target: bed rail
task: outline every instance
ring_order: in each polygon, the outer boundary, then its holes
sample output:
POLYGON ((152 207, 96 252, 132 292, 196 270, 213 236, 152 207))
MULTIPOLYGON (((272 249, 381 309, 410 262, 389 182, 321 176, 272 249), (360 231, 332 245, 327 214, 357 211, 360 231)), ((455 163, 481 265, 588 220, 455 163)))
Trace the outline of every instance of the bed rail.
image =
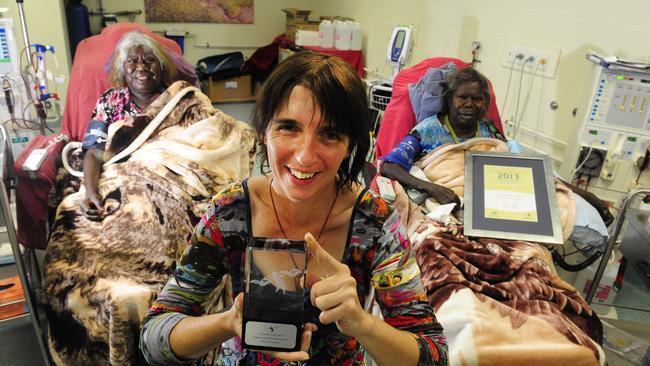
POLYGON ((13 164, 8 139, 8 135, 4 126, 0 125, 0 217, 6 226, 6 231, 12 250, 19 277, 24 289, 25 300, 29 308, 31 322, 35 332, 39 347, 46 365, 51 365, 48 349, 47 351, 44 329, 42 325, 42 319, 39 315, 35 293, 30 285, 24 260, 18 241, 16 230, 10 207, 10 202, 9 193, 12 187, 11 180, 11 171, 13 164))
POLYGON ((618 216, 616 217, 614 230, 610 236, 608 243, 592 281, 592 285, 590 287, 586 297, 587 304, 591 304, 601 280, 607 264, 623 226, 628 208, 634 198, 639 195, 646 195, 650 194, 650 189, 644 188, 635 190, 629 193, 628 194, 623 201, 618 216))

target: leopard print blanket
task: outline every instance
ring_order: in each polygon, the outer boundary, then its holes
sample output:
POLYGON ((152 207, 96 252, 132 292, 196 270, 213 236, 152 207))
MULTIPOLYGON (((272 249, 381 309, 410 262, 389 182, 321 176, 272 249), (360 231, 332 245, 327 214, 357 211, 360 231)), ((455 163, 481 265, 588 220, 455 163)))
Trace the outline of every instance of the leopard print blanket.
POLYGON ((83 186, 79 192, 66 196, 58 207, 44 261, 43 282, 51 352, 56 365, 133 365, 142 363, 137 344, 141 322, 149 306, 171 273, 192 229, 207 206, 208 199, 228 183, 245 178, 251 170, 254 150, 254 134, 251 128, 213 108, 208 98, 184 82, 176 82, 139 116, 120 122, 110 129, 106 152, 107 158, 118 157, 105 163, 99 184, 99 192, 104 201, 105 215, 99 222, 86 220, 78 206, 84 195, 83 186))

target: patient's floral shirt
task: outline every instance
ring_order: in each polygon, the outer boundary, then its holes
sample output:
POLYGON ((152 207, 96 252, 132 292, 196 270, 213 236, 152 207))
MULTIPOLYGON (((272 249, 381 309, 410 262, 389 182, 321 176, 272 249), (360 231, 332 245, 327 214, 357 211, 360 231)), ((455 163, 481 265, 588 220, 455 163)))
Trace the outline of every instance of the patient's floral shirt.
MULTIPOLYGON (((420 348, 420 365, 448 365, 447 345, 440 326, 426 298, 415 257, 398 214, 386 201, 365 189, 358 198, 351 219, 347 243, 342 260, 349 268, 356 281, 360 303, 364 304, 372 285, 375 289, 375 299, 386 322, 396 328, 412 333, 420 348)), ((231 273, 234 294, 241 292, 243 287, 244 250, 251 239, 251 216, 246 181, 230 186, 215 196, 207 212, 196 227, 174 273, 148 312, 140 337, 141 347, 148 362, 153 365, 170 365, 190 362, 178 359, 169 347, 169 336, 172 329, 184 317, 201 315, 203 311, 201 305, 214 288, 218 286, 224 274, 231 273)), ((312 306, 307 295, 304 307, 311 309, 311 317, 305 320, 318 324, 318 330, 312 336, 309 360, 302 365, 362 365, 364 354, 358 341, 339 332, 335 324, 322 325, 318 321, 319 310, 312 306)), ((288 363, 263 354, 242 349, 237 338, 227 341, 222 347, 217 365, 284 365, 288 363)))
POLYGON ((108 131, 108 126, 112 123, 140 113, 141 111, 135 103, 128 88, 125 87, 121 88, 112 88, 103 93, 99 98, 90 120, 82 145, 83 151, 92 148, 104 150, 108 131))

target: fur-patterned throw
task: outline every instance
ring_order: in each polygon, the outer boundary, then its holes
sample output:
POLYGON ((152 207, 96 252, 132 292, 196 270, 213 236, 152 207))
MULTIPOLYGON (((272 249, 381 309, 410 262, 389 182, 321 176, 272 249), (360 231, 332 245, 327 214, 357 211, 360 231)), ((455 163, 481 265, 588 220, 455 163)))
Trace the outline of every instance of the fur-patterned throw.
MULTIPOLYGON (((435 311, 438 321, 443 325, 449 346, 451 364, 459 366, 499 365, 505 366, 604 365, 605 359, 602 347, 602 325, 596 315, 573 287, 558 277, 550 253, 543 245, 523 241, 468 237, 464 236, 462 223, 443 224, 426 217, 420 208, 413 203, 399 184, 395 182, 396 200, 394 204, 404 219, 409 237, 415 251, 428 299, 435 311)), ((497 140, 475 139, 462 144, 442 146, 418 162, 429 179, 450 188, 462 196, 464 181, 465 150, 502 151, 506 145, 497 140)), ((556 180, 559 208, 564 233, 571 232, 574 222, 575 206, 566 187, 556 180)))
POLYGON ((107 162, 100 178, 98 191, 104 202, 104 218, 99 222, 87 220, 80 211, 79 204, 85 193, 83 189, 66 197, 58 208, 44 262, 43 284, 50 335, 50 349, 55 363, 61 365, 132 365, 142 363, 138 347, 138 337, 142 320, 151 302, 164 285, 185 245, 193 228, 207 206, 208 199, 227 184, 247 177, 253 164, 254 134, 251 128, 213 108, 208 98, 197 89, 184 82, 177 82, 171 86, 139 116, 117 123, 110 129, 106 152, 107 162))

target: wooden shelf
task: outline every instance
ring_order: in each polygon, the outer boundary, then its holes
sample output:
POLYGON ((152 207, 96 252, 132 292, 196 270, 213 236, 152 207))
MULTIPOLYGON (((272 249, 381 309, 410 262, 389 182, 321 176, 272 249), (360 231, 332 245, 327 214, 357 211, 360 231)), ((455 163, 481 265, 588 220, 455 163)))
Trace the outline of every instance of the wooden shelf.
POLYGON ((227 98, 223 99, 211 100, 213 104, 224 103, 236 103, 251 102, 255 102, 257 101, 257 97, 253 96, 254 97, 240 98, 227 98))

